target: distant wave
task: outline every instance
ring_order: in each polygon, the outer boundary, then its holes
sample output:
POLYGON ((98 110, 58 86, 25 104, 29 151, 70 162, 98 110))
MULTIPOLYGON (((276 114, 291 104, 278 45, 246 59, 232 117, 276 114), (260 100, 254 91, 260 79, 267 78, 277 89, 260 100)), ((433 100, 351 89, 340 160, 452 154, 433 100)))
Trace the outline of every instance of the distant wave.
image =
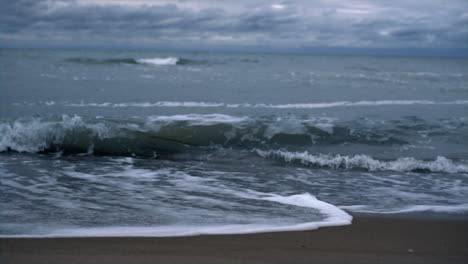
POLYGON ((323 108, 344 107, 367 106, 378 106, 401 105, 451 105, 468 104, 468 100, 446 101, 415 100, 381 100, 377 101, 356 101, 358 102, 343 101, 327 103, 316 103, 294 104, 279 104, 275 105, 269 104, 258 104, 254 107, 265 108, 286 108, 284 109, 293 108, 323 108))
POLYGON ((136 61, 141 64, 161 65, 175 65, 179 62, 179 58, 173 57, 169 57, 167 58, 159 58, 141 59, 137 59, 136 61))
POLYGON ((109 64, 107 65, 118 64, 132 64, 153 65, 182 65, 191 63, 191 60, 175 57, 157 58, 107 58, 103 59, 91 58, 84 58, 78 57, 80 58, 70 58, 66 60, 68 62, 95 65, 103 64, 104 65, 109 64))
MULTIPOLYGON (((129 108, 133 107, 137 108, 168 107, 206 108, 259 108, 282 109, 316 109, 325 108, 350 107, 390 106, 415 105, 468 105, 468 100, 443 101, 421 100, 379 100, 377 101, 358 101, 354 102, 348 101, 326 102, 320 103, 302 103, 280 104, 269 104, 259 103, 255 104, 247 103, 233 103, 211 102, 178 101, 139 102, 123 102, 119 103, 103 102, 102 103, 86 102, 75 103, 65 102, 58 103, 53 101, 41 102, 36 104, 41 105, 52 106, 58 104, 70 107, 102 107, 125 108, 129 108)), ((28 105, 35 105, 36 103, 22 103, 28 105)), ((19 103, 15 103, 15 105, 22 105, 19 103)))
POLYGON ((391 171, 406 172, 417 171, 457 173, 468 173, 468 164, 457 164, 451 160, 440 156, 432 161, 428 161, 418 160, 410 157, 400 158, 396 160, 386 161, 378 160, 366 155, 343 156, 339 155, 311 154, 307 151, 303 152, 293 152, 278 150, 272 150, 268 151, 256 150, 257 154, 263 157, 277 158, 289 163, 293 162, 316 167, 324 167, 336 169, 362 169, 372 171, 391 171))
POLYGON ((138 64, 138 62, 133 58, 119 58, 105 59, 85 58, 71 58, 64 61, 68 62, 84 64, 91 64, 89 65, 97 64, 95 65, 102 64, 138 64))

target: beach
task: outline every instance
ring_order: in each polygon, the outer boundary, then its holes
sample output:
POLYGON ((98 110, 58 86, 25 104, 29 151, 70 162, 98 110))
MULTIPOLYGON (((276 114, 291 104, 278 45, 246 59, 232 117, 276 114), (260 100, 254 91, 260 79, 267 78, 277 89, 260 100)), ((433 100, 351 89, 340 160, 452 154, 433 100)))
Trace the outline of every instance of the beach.
POLYGON ((466 263, 468 259, 468 221, 464 220, 389 218, 376 217, 354 217, 352 226, 329 227, 308 231, 267 233, 236 235, 212 235, 181 237, 100 237, 64 238, 1 238, 1 263, 8 263, 134 263, 338 263, 466 263))

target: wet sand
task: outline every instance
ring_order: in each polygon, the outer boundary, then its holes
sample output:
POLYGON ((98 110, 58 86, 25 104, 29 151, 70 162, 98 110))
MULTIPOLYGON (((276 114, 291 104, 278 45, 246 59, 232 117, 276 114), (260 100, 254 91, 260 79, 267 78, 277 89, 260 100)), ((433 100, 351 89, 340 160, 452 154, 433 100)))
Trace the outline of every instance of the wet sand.
POLYGON ((419 220, 415 219, 355 217, 351 226, 331 227, 310 231, 270 233, 241 235, 213 235, 186 237, 162 238, 117 237, 101 238, 18 238, 0 239, 0 263, 95 263, 106 264, 133 263, 137 264, 152 263, 355 263, 413 263, 468 263, 468 220, 419 220))

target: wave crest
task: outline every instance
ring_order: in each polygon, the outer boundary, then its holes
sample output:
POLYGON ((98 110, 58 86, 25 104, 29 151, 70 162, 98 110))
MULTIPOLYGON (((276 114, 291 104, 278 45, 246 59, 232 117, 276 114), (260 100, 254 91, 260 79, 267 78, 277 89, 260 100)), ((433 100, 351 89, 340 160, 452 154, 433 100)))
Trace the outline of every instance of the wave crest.
POLYGON ((151 58, 106 58, 102 59, 94 58, 79 57, 77 58, 70 58, 65 61, 70 62, 91 65, 101 65, 124 64, 130 64, 153 65, 182 65, 187 64, 191 62, 191 60, 175 57, 157 58, 159 57, 151 58))
POLYGON ((326 167, 334 169, 362 169, 370 171, 387 171, 410 172, 435 172, 458 173, 468 173, 468 165, 464 164, 458 164, 447 158, 439 156, 433 161, 426 161, 420 160, 410 157, 401 158, 391 161, 386 161, 378 160, 366 155, 342 156, 343 155, 311 154, 307 151, 301 152, 293 152, 278 150, 263 151, 261 150, 254 150, 257 154, 268 159, 270 157, 280 159, 288 163, 300 163, 304 165, 318 167, 326 167))
POLYGON ((314 155, 307 152, 290 152, 271 149, 296 148, 303 150, 305 146, 348 144, 363 144, 371 146, 396 146, 409 144, 397 133, 387 128, 371 128, 362 124, 338 124, 331 118, 313 118, 309 119, 264 117, 259 119, 243 116, 234 116, 219 114, 187 114, 189 115, 154 116, 124 120, 115 120, 102 118, 86 119, 79 116, 45 117, 27 118, 8 121, 0 121, 0 152, 12 151, 34 153, 44 152, 85 153, 93 153, 97 155, 112 155, 152 157, 156 155, 174 154, 191 150, 211 148, 233 148, 243 150, 266 149, 270 151, 256 151, 260 156, 278 158, 288 162, 295 162, 313 166, 350 169, 410 171, 429 171, 468 172, 467 165, 457 165, 452 161, 443 157, 439 157, 433 161, 423 161, 410 158, 404 158, 393 161, 379 161, 365 155, 348 156, 314 155))
POLYGON ((324 118, 303 119, 291 118, 271 118, 255 119, 247 117, 216 114, 190 114, 186 115, 160 116, 151 116, 144 119, 114 120, 97 118, 88 120, 78 116, 63 116, 59 118, 39 118, 19 119, 8 122, 0 121, 0 151, 12 151, 36 153, 41 152, 62 151, 74 153, 86 152, 92 147, 95 153, 108 154, 153 156, 155 152, 159 152, 186 150, 185 146, 197 147, 210 146, 234 147, 239 148, 252 148, 260 145, 279 146, 301 146, 317 144, 336 144, 342 142, 351 143, 355 142, 373 145, 400 144, 405 142, 382 132, 370 132, 364 129, 358 131, 345 126, 335 126, 332 119, 324 118))
POLYGON ((174 65, 178 64, 179 60, 179 58, 175 57, 169 57, 165 58, 157 58, 141 59, 137 59, 136 61, 141 64, 160 65, 174 65))
MULTIPOLYGON (((270 109, 311 109, 334 108, 359 107, 370 107, 393 106, 432 105, 468 105, 468 100, 442 101, 418 100, 380 100, 378 101, 358 101, 354 102, 348 101, 326 102, 320 103, 302 103, 280 104, 269 104, 259 103, 255 104, 247 103, 234 103, 212 102, 178 101, 139 102, 123 102, 117 103, 105 102, 101 103, 89 102, 72 103, 66 102, 57 102, 51 101, 52 104, 47 104, 47 102, 29 103, 27 104, 34 105, 36 104, 41 105, 52 106, 58 104, 70 107, 101 107, 124 108, 153 108, 162 107, 160 108, 171 107, 198 108, 247 108, 270 109)), ((162 64, 170 65, 174 61, 165 60, 152 63, 155 64, 160 63, 162 64)), ((179 61, 175 64, 180 64, 180 59, 179 61)), ((14 105, 22 105, 18 103, 14 105)))

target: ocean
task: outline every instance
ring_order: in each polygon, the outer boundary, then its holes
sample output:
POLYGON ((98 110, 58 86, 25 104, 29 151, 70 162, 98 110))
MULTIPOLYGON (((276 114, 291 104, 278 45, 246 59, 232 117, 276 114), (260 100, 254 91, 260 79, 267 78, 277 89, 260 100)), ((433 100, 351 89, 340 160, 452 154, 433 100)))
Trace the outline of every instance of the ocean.
POLYGON ((352 215, 369 214, 380 216, 468 218, 468 58, 329 56, 291 54, 207 53, 137 51, 1 49, 0 54, 0 237, 105 236, 178 236, 204 234, 228 234, 316 229, 320 227, 352 224, 352 215))

